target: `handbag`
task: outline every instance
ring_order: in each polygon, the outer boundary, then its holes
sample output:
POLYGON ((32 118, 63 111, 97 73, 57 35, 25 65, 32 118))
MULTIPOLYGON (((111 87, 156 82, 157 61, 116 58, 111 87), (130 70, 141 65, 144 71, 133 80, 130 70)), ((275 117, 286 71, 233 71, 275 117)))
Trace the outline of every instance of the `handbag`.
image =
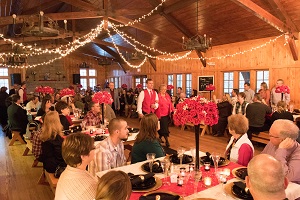
POLYGON ((62 173, 65 169, 66 167, 58 165, 56 168, 54 175, 55 178, 59 178, 62 173))

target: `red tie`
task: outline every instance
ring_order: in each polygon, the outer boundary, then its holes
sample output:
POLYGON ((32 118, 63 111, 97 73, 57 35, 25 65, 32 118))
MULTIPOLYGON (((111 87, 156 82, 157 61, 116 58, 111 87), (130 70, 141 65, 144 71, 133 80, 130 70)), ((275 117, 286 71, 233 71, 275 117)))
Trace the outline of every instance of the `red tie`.
POLYGON ((152 97, 153 93, 152 89, 150 92, 150 97, 152 97))

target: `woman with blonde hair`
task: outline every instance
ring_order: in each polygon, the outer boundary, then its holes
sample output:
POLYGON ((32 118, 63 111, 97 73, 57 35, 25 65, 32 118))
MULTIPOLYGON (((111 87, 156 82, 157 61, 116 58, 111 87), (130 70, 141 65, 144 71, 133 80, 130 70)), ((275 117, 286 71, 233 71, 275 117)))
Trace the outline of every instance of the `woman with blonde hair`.
POLYGON ((151 113, 152 114, 146 114, 142 119, 141 117, 140 126, 140 130, 132 149, 131 156, 132 156, 131 160, 131 164, 147 160, 146 159, 146 154, 149 153, 155 153, 156 157, 160 157, 165 156, 165 153, 160 143, 158 142, 157 137, 157 132, 160 128, 159 127, 159 122, 157 117, 155 114, 151 113))
POLYGON ((270 105, 270 97, 271 93, 270 90, 269 90, 266 82, 262 82, 260 86, 260 90, 258 92, 263 100, 263 102, 264 100, 269 107, 270 105))
POLYGON ((129 177, 125 172, 121 171, 110 171, 105 174, 99 179, 99 182, 96 195, 96 200, 128 200, 130 197, 132 190, 131 182, 130 181, 129 177))
POLYGON ((294 119, 293 116, 291 112, 287 111, 287 103, 286 105, 285 101, 279 101, 277 104, 277 111, 274 112, 271 117, 271 126, 275 120, 280 119, 287 119, 291 121, 295 120, 294 119))
POLYGON ((235 162, 241 165, 246 166, 247 166, 249 162, 252 158, 254 154, 254 149, 253 145, 249 139, 247 133, 249 125, 248 119, 243 115, 239 114, 235 114, 237 115, 232 115, 228 117, 228 126, 229 132, 232 136, 226 148, 225 155, 226 158, 233 162, 235 162))
POLYGON ((62 135, 63 127, 60 121, 59 115, 58 112, 54 111, 49 111, 45 116, 41 134, 40 136, 40 140, 42 141, 41 147, 42 149, 42 153, 40 157, 41 161, 43 162, 43 166, 46 171, 53 174, 58 166, 64 167, 67 165, 66 164, 62 156, 62 146, 63 140, 62 135))

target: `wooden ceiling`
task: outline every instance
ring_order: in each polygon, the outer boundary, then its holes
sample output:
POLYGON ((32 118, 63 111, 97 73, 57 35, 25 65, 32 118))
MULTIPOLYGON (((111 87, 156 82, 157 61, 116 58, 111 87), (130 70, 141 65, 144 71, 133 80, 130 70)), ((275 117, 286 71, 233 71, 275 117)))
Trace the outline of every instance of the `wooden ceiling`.
MULTIPOLYGON (((166 0, 163 5, 150 16, 139 22, 127 27, 119 28, 120 30, 137 39, 141 43, 159 50, 173 53, 183 51, 182 44, 182 37, 192 37, 198 33, 202 35, 205 34, 212 39, 214 46, 249 40, 281 35, 280 29, 291 34, 290 46, 292 51, 296 51, 293 40, 298 39, 293 36, 300 31, 300 0, 180 0, 166 0)), ((0 33, 4 34, 6 38, 11 38, 17 42, 22 42, 28 44, 34 44, 46 48, 55 48, 89 32, 105 19, 116 24, 125 24, 148 13, 159 4, 162 0, 42 0, 38 1, 18 0, 1 0, 0 33), (41 9, 46 16, 58 21, 60 27, 64 27, 63 20, 68 20, 67 26, 68 32, 63 31, 59 36, 50 38, 28 37, 23 35, 18 36, 13 33, 12 18, 12 13, 17 15, 16 22, 20 24, 15 26, 14 31, 17 32, 23 20, 38 14, 41 9)), ((87 54, 96 57, 104 56, 114 58, 117 62, 124 63, 116 52, 111 39, 104 31, 91 43, 80 48, 78 52, 87 54)), ((122 52, 133 52, 134 48, 125 42, 121 37, 116 34, 109 28, 110 31, 114 34, 113 38, 122 52)), ((11 45, 0 39, 0 52, 6 52, 11 50, 11 45)), ((158 55, 158 53, 148 52, 153 55, 158 55)), ((198 55, 201 57, 201 51, 198 55)))

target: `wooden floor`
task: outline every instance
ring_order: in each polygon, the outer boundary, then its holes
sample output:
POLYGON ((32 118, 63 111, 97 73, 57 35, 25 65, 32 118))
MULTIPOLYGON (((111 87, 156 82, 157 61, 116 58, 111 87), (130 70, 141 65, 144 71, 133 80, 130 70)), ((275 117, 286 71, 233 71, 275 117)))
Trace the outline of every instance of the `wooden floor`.
MULTIPOLYGON (((37 182, 42 172, 42 167, 36 168, 31 168, 34 158, 32 155, 26 156, 22 156, 22 155, 27 145, 22 145, 17 142, 12 146, 8 146, 9 140, 0 129, 0 186, 0 199, 3 200, 50 200, 55 198, 49 186, 45 185, 38 185, 37 182)), ((187 150, 195 146, 194 137, 194 133, 192 129, 181 131, 179 127, 170 127, 170 148, 175 149, 180 146, 184 146, 187 150)), ((200 138, 200 150, 204 152, 214 152, 223 153, 229 138, 221 137, 214 137, 210 135, 205 135, 200 138)), ((126 119, 130 127, 138 127, 139 125, 138 119, 131 119, 126 119)), ((264 147, 255 145, 255 154, 259 154, 264 147)))

